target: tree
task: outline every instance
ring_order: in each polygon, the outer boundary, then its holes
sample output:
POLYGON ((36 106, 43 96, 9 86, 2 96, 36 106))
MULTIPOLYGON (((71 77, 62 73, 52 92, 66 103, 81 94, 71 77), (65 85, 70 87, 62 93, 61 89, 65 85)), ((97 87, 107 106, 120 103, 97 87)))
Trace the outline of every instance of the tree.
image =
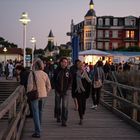
POLYGON ((44 55, 45 54, 43 49, 36 49, 35 52, 35 54, 39 54, 44 55))
POLYGON ((70 49, 60 49, 60 50, 59 54, 61 58, 63 56, 70 57, 71 51, 70 49))
POLYGON ((8 48, 17 48, 18 46, 16 44, 12 43, 9 42, 2 37, 0 37, 0 45, 1 45, 8 48))

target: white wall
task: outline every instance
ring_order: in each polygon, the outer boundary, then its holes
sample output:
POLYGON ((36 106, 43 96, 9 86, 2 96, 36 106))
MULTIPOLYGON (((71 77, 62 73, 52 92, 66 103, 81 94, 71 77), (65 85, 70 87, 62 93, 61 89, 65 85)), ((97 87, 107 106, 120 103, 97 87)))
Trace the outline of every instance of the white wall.
POLYGON ((1 54, 0 55, 0 62, 5 61, 5 59, 8 60, 8 59, 15 60, 16 59, 20 61, 22 58, 23 57, 17 54, 11 54, 13 55, 9 54, 5 54, 7 55, 1 54))

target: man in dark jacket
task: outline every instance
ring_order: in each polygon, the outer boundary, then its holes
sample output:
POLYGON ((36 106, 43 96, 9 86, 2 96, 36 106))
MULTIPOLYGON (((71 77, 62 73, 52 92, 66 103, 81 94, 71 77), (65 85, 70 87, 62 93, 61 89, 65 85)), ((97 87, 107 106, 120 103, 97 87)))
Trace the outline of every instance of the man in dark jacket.
POLYGON ((67 67, 68 65, 68 59, 64 57, 60 59, 60 63, 56 70, 54 72, 54 78, 53 76, 54 81, 55 97, 55 110, 54 108, 55 117, 57 118, 57 122, 61 122, 62 120, 62 126, 67 126, 66 123, 66 122, 68 118, 68 90, 70 86, 71 82, 71 78, 69 77, 71 77, 69 71, 67 67), (61 101, 62 103, 62 109, 61 106, 61 101))

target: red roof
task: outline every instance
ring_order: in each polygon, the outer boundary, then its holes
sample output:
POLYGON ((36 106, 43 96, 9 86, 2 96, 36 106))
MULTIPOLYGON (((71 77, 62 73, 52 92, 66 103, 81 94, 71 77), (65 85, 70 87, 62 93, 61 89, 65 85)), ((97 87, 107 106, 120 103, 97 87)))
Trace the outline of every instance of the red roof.
MULTIPOLYGON (((23 55, 23 52, 21 48, 7 48, 7 50, 6 54, 16 54, 23 55)), ((5 51, 4 53, 3 48, 0 48, 0 54, 5 54, 5 51)))

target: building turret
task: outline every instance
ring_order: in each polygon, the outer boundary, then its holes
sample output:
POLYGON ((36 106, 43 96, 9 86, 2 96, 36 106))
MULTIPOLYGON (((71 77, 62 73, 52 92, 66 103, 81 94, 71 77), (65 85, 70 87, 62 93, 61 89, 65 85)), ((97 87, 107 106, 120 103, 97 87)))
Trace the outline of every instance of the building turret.
POLYGON ((84 50, 95 49, 96 47, 96 42, 95 44, 96 36, 96 13, 95 13, 93 0, 90 0, 89 7, 89 9, 85 16, 84 25, 84 50))
POLYGON ((95 13, 93 0, 91 0, 89 5, 89 9, 85 16, 85 17, 94 16, 96 17, 96 13, 95 13))
POLYGON ((50 32, 48 36, 48 43, 47 47, 48 51, 53 51, 54 49, 54 36, 52 32, 52 30, 50 30, 50 32))

